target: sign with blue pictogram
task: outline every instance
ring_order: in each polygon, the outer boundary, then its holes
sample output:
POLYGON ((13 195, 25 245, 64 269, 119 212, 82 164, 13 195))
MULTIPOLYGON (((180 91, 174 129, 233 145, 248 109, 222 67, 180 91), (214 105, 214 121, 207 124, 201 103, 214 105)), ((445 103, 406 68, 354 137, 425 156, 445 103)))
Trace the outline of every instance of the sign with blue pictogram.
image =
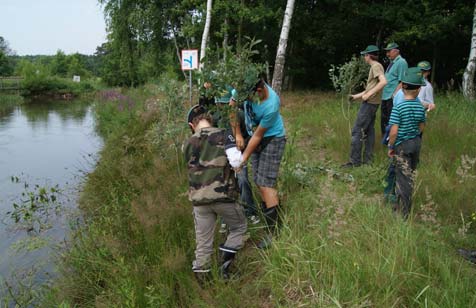
POLYGON ((199 65, 198 50, 194 49, 195 50, 182 50, 182 55, 181 64, 182 70, 195 70, 199 68, 199 65))

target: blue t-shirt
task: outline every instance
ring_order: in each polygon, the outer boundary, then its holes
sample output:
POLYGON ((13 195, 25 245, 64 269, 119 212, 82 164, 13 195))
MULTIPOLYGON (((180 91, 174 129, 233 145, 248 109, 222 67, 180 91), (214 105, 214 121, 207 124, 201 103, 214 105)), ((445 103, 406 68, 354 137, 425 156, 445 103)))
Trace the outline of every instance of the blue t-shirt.
MULTIPOLYGON (((393 105, 394 107, 399 105, 400 104, 405 101, 403 89, 399 89, 395 95, 393 99, 393 105)), ((416 101, 420 102, 420 100, 418 96, 415 100, 418 100, 416 101)))
POLYGON ((280 98, 270 86, 266 84, 268 92, 268 98, 260 103, 255 102, 245 101, 245 123, 249 134, 252 135, 254 130, 258 125, 266 129, 264 137, 281 137, 285 136, 285 130, 282 118, 279 111, 280 105, 280 98))

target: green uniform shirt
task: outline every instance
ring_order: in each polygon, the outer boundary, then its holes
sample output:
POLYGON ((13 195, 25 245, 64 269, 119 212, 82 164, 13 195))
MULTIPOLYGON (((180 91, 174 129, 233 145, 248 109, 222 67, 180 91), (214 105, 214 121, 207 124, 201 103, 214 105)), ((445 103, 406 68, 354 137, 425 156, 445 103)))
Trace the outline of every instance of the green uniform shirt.
POLYGON ((385 73, 385 75, 387 82, 386 86, 383 89, 382 99, 385 100, 391 99, 394 92, 408 67, 406 60, 399 55, 393 60, 385 73))

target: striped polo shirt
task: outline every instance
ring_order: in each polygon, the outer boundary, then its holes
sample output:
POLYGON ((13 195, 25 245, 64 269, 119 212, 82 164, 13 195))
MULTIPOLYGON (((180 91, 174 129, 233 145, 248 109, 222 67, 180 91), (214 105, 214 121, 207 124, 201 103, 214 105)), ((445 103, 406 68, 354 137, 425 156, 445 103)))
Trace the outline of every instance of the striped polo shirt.
POLYGON ((420 134, 419 124, 425 122, 426 118, 425 114, 425 110, 421 103, 416 99, 412 100, 407 100, 393 107, 389 123, 391 125, 398 125, 398 133, 395 145, 399 145, 401 143, 406 140, 412 139, 416 137, 420 134))

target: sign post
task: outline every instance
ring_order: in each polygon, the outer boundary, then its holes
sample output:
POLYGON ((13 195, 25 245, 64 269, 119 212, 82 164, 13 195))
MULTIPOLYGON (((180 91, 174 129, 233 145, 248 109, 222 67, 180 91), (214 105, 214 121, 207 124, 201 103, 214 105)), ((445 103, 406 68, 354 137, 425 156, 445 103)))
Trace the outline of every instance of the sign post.
POLYGON ((189 84, 190 98, 190 102, 191 106, 193 105, 192 100, 192 72, 193 70, 197 70, 199 67, 198 49, 193 49, 191 50, 182 50, 181 67, 183 71, 189 71, 189 84))

